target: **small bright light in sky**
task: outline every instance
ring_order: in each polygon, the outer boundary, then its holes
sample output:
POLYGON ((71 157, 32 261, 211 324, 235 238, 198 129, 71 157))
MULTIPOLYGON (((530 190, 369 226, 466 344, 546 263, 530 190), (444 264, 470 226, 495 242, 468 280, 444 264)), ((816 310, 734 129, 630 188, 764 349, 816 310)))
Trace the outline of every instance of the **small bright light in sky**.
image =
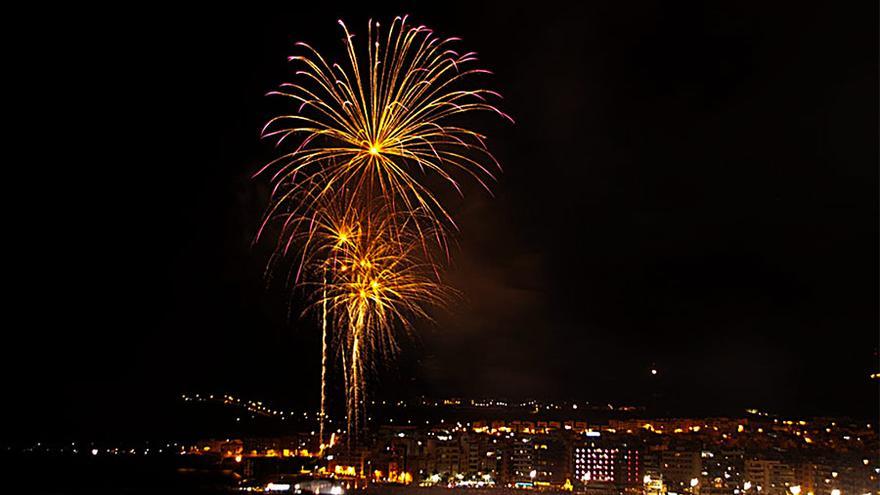
POLYGON ((652 375, 656 375, 658 373, 656 369, 651 369, 651 373, 652 375))

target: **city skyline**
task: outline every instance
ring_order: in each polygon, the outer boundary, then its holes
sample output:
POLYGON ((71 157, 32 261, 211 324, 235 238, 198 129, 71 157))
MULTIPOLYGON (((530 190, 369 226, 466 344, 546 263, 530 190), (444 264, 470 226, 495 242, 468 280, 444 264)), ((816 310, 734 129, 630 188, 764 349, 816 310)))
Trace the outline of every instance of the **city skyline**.
MULTIPOLYGON (((513 490, 602 495, 636 494, 745 495, 756 492, 768 495, 872 495, 880 482, 880 467, 874 454, 878 448, 877 423, 829 418, 782 418, 755 409, 724 417, 662 418, 640 409, 578 403, 445 399, 371 403, 372 417, 365 426, 363 444, 354 450, 346 447, 344 414, 331 426, 329 443, 324 445, 317 433, 318 411, 283 410, 276 405, 225 394, 180 395, 182 422, 175 434, 166 429, 163 437, 130 439, 86 439, 0 444, 0 452, 62 465, 104 465, 109 479, 124 479, 126 466, 165 464, 215 469, 217 474, 239 473, 222 483, 234 490, 287 492, 322 483, 341 491, 365 489, 374 493, 459 488, 486 490, 487 495, 513 490)), ((184 487, 191 468, 182 470, 178 481, 169 485, 167 475, 144 480, 145 491, 184 487)), ((74 480, 84 477, 83 473, 71 473, 74 480)))

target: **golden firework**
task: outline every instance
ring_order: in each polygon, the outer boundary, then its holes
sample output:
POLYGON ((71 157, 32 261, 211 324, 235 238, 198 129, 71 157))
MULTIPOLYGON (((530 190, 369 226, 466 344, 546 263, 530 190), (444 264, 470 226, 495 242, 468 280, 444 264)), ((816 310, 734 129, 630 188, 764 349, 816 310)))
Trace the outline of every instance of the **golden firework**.
POLYGON ((368 373, 383 359, 393 358, 400 349, 399 340, 401 336, 409 336, 414 319, 430 319, 427 308, 442 305, 451 293, 436 277, 436 265, 425 257, 421 237, 427 229, 417 230, 413 224, 420 217, 416 211, 398 219, 383 203, 355 202, 343 192, 325 196, 336 199, 327 202, 310 217, 309 224, 311 228, 301 234, 308 253, 303 260, 307 274, 321 272, 321 278, 305 277, 316 282, 303 282, 304 286, 315 285, 313 307, 321 307, 323 326, 332 323, 346 381, 346 407, 349 424, 349 437, 355 436, 362 425, 368 373))
POLYGON ((384 36, 377 21, 368 23, 365 59, 359 54, 352 35, 341 20, 347 56, 345 64, 330 63, 315 49, 304 43, 296 43, 305 53, 288 58, 301 66, 296 72, 297 82, 285 83, 269 94, 284 96, 294 101, 298 112, 272 118, 264 127, 262 136, 274 138, 279 146, 289 139, 297 139, 298 146, 264 166, 256 175, 272 170, 272 182, 289 184, 286 188, 276 188, 269 216, 292 195, 296 196, 301 188, 314 188, 307 195, 319 200, 332 189, 342 188, 371 197, 383 197, 393 212, 420 212, 437 226, 454 226, 454 221, 423 179, 432 172, 461 192, 458 176, 471 176, 488 191, 487 181, 495 179, 492 169, 501 169, 486 146, 484 135, 455 123, 453 117, 470 112, 487 111, 511 119, 488 101, 501 96, 490 89, 467 89, 469 77, 490 72, 472 66, 477 60, 475 52, 459 52, 454 49, 458 38, 438 38, 426 26, 408 26, 406 17, 396 17, 384 36), (320 173, 324 181, 308 180, 320 173))
POLYGON ((456 224, 435 193, 436 185, 446 183, 461 194, 460 178, 470 177, 486 189, 501 167, 486 147, 486 136, 457 122, 460 115, 488 111, 513 121, 490 102, 501 97, 492 90, 467 87, 472 78, 490 72, 475 66, 476 53, 456 51, 457 38, 440 38, 424 26, 410 26, 406 17, 396 17, 384 33, 378 22, 368 21, 366 43, 360 50, 343 22, 345 62, 331 64, 317 50, 304 43, 296 43, 303 53, 288 58, 299 66, 294 80, 269 93, 292 99, 297 111, 270 119, 262 130, 262 137, 275 139, 278 148, 290 141, 295 145, 254 174, 271 173, 273 188, 265 219, 257 234, 258 240, 269 224, 279 225, 276 249, 269 266, 296 253, 294 285, 306 288, 313 308, 320 308, 322 331, 321 441, 323 447, 329 336, 338 348, 344 376, 350 439, 362 424, 366 374, 383 358, 399 352, 399 336, 410 332, 414 319, 429 318, 427 308, 443 303, 451 291, 440 283, 438 263, 433 260, 435 248, 447 249, 447 230, 456 224))

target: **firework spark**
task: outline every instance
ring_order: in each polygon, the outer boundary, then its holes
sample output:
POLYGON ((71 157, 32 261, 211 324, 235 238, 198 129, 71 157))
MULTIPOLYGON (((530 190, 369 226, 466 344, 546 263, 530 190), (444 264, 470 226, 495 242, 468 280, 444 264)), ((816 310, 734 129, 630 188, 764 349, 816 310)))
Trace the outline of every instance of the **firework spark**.
POLYGON ((301 245, 308 246, 303 269, 310 273, 321 271, 320 281, 304 282, 304 286, 315 285, 313 294, 320 294, 311 306, 321 308, 324 329, 331 323, 336 333, 336 345, 341 355, 346 381, 346 405, 350 436, 356 435, 363 421, 367 374, 380 362, 395 356, 400 351, 399 337, 411 335, 412 322, 417 319, 430 319, 427 308, 442 306, 452 292, 435 278, 436 265, 424 257, 421 240, 424 228, 420 231, 413 227, 414 220, 421 217, 410 214, 403 218, 396 218, 384 203, 362 204, 354 203, 344 194, 337 193, 326 197, 336 198, 316 211, 310 218, 311 229, 303 232, 301 245))
POLYGON ((272 170, 272 179, 276 184, 287 183, 292 187, 276 188, 269 218, 290 194, 296 196, 301 188, 315 187, 308 195, 319 199, 334 186, 385 198, 394 212, 420 211, 437 226, 454 227, 455 222, 423 179, 430 173, 434 173, 461 193, 458 176, 470 176, 486 189, 500 167, 486 146, 484 135, 453 123, 454 116, 471 112, 488 111, 513 121, 488 100, 501 98, 499 94, 489 89, 464 89, 471 77, 490 72, 471 66, 478 60, 474 52, 459 52, 454 49, 458 38, 439 38, 425 26, 408 26, 406 16, 394 19, 384 36, 378 22, 369 21, 365 59, 359 56, 352 35, 341 20, 347 56, 345 64, 330 64, 312 47, 304 43, 296 43, 305 53, 288 58, 300 65, 295 83, 283 83, 279 90, 268 93, 291 98, 297 107, 297 113, 273 117, 263 128, 263 137, 274 138, 279 146, 289 139, 300 140, 295 149, 268 163, 256 175, 272 170), (317 173, 323 176, 324 182, 307 180, 317 173))

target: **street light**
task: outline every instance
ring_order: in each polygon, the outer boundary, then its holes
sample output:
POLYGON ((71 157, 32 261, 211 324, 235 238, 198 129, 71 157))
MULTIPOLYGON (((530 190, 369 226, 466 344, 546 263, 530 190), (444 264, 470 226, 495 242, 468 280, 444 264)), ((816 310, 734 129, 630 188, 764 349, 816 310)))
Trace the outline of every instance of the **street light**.
POLYGON ((790 487, 789 486, 789 491, 790 491, 792 495, 800 495, 801 491, 801 487, 798 485, 794 485, 790 487))

